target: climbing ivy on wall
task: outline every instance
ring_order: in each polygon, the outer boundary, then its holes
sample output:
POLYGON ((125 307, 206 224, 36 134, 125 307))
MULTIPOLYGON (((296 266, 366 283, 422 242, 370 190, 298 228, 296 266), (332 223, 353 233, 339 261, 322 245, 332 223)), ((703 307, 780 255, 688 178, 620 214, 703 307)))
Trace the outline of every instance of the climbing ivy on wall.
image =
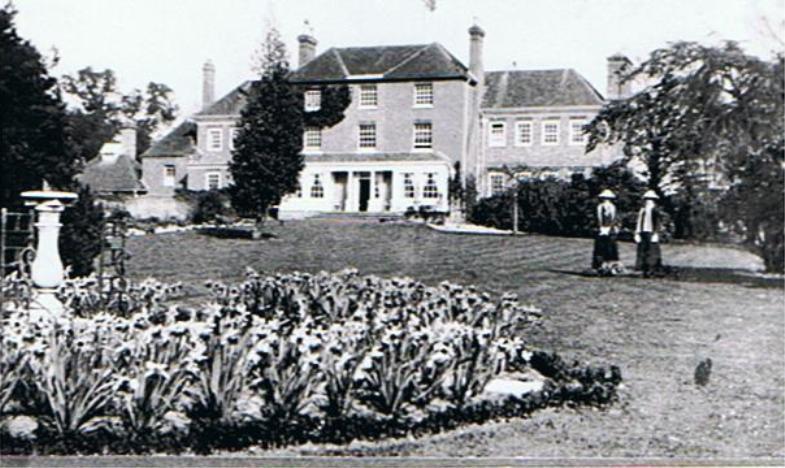
MULTIPOLYGON (((304 127, 310 127, 327 128, 335 126, 343 120, 345 111, 351 101, 351 94, 348 86, 341 84, 336 85, 323 85, 318 88, 321 93, 321 100, 320 109, 315 111, 304 112, 304 127)), ((313 87, 301 87, 300 93, 304 94, 307 89, 313 90, 313 87)))

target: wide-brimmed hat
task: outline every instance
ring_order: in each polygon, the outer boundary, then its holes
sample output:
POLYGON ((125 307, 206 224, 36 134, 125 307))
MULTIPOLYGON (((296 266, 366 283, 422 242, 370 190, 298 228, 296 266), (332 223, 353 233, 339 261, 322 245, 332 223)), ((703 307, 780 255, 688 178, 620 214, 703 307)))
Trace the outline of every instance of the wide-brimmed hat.
POLYGON ((644 201, 646 199, 658 200, 660 198, 653 190, 649 190, 644 193, 643 197, 644 201))
POLYGON ((615 199, 616 195, 610 190, 608 189, 604 189, 598 196, 598 198, 603 199, 615 199))

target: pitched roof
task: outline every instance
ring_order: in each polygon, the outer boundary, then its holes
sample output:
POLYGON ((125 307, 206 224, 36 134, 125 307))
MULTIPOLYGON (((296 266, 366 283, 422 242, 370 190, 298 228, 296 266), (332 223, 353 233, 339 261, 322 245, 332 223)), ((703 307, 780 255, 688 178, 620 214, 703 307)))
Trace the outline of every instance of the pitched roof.
POLYGON ((129 156, 124 154, 116 157, 116 159, 104 159, 100 155, 94 158, 87 163, 82 173, 76 177, 79 182, 90 187, 93 192, 100 193, 132 192, 137 191, 144 191, 145 189, 139 178, 140 164, 129 156))
POLYGON ((150 148, 141 155, 141 157, 181 156, 190 155, 195 149, 193 137, 196 132, 196 124, 192 121, 184 121, 162 138, 154 143, 150 148))
POLYGON ((247 93, 250 89, 253 82, 249 79, 209 106, 208 108, 196 113, 197 116, 218 115, 239 115, 242 109, 245 105, 247 101, 247 93))
POLYGON ((571 69, 556 69, 554 70, 529 70, 495 71, 485 73, 485 83, 486 87, 482 104, 482 108, 500 108, 599 105, 603 105, 603 97, 588 81, 575 71, 571 69))
POLYGON ((405 161, 436 161, 440 162, 445 161, 450 162, 449 158, 441 152, 423 152, 401 153, 387 153, 376 152, 372 153, 331 153, 309 154, 304 155, 305 162, 382 162, 405 161))
POLYGON ((382 46, 368 47, 330 48, 303 66, 291 74, 290 81, 299 83, 332 82, 353 79, 393 80, 469 78, 468 69, 453 55, 438 43, 422 45, 382 46))

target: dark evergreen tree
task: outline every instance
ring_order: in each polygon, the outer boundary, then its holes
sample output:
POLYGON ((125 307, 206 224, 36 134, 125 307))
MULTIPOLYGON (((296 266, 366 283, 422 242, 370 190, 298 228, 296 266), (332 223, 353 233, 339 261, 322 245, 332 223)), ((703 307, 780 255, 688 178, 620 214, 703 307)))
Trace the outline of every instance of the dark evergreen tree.
POLYGON ((62 260, 64 264, 70 266, 72 276, 86 276, 93 271, 95 258, 100 254, 102 234, 104 225, 104 219, 103 210, 96 206, 93 196, 88 187, 81 187, 78 192, 79 198, 65 210, 62 216, 62 227, 59 245, 62 260))
MULTIPOLYGON (((16 209, 23 204, 19 194, 26 190, 41 189, 44 179, 55 189, 76 190, 77 186, 74 177, 80 169, 82 162, 68 123, 65 106, 58 91, 57 80, 49 76, 44 60, 35 47, 18 35, 14 23, 15 10, 9 5, 0 8, 0 206, 16 209)), ((71 265, 74 271, 83 274, 91 272, 93 256, 100 250, 100 221, 102 214, 88 191, 82 191, 75 207, 66 209, 63 218, 64 227, 61 236, 61 252, 65 265, 71 265)))
POLYGON ((271 28, 265 40, 260 79, 254 82, 248 92, 248 101, 241 114, 241 119, 230 166, 233 182, 230 191, 233 208, 242 215, 255 217, 263 221, 269 208, 279 203, 284 195, 294 192, 298 186, 298 176, 303 167, 302 144, 303 122, 303 97, 287 80, 289 68, 284 45, 276 28, 271 28))
POLYGON ((292 84, 288 81, 289 67, 284 44, 276 28, 270 28, 265 40, 257 54, 255 69, 261 72, 261 77, 251 85, 246 105, 241 114, 240 129, 237 136, 230 166, 233 184, 229 189, 233 208, 241 215, 264 219, 269 208, 279 204, 283 196, 297 191, 299 174, 303 167, 302 140, 304 126, 324 128, 333 126, 342 120, 351 99, 348 87, 340 85, 320 87, 322 97, 320 111, 303 113, 303 88, 292 84))
POLYGON ((81 166, 66 128, 65 106, 58 92, 57 80, 49 75, 43 58, 33 45, 19 36, 14 25, 15 10, 10 5, 0 8, 0 207, 17 207, 21 202, 19 195, 22 191, 41 188, 44 178, 55 188, 65 189, 73 188, 73 178, 81 166))

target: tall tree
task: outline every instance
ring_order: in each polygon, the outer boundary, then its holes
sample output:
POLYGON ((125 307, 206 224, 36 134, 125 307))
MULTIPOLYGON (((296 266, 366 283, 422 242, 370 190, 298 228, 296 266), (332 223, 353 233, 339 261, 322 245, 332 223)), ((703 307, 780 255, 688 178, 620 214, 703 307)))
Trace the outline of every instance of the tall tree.
POLYGON ((303 105, 302 95, 287 81, 289 66, 285 46, 277 29, 271 26, 262 45, 259 70, 262 77, 253 83, 248 93, 248 102, 242 112, 230 166, 233 182, 230 192, 233 207, 241 214, 254 216, 260 221, 265 218, 268 208, 279 203, 285 194, 294 192, 298 186, 298 176, 303 167, 302 145, 303 119, 302 109, 303 105))
POLYGON ((783 55, 769 61, 745 54, 737 44, 728 42, 717 48, 690 42, 678 42, 666 48, 653 51, 645 62, 626 73, 625 80, 643 79, 652 84, 630 98, 609 103, 588 126, 589 137, 588 152, 601 143, 622 143, 627 160, 639 159, 647 165, 650 187, 662 193, 667 189, 687 195, 687 203, 691 203, 691 193, 701 188, 694 176, 708 166, 720 174, 731 188, 725 197, 737 207, 736 215, 729 219, 768 260, 767 252, 776 250, 764 244, 781 239, 782 215, 783 140, 785 136, 783 78, 783 55), (776 230, 771 222, 758 222, 751 219, 761 201, 753 188, 762 185, 771 187, 763 196, 772 201, 776 208, 767 218, 778 223, 776 230))
MULTIPOLYGON (((19 36, 14 25, 15 10, 9 5, 0 8, 0 206, 14 208, 21 205, 20 193, 25 190, 40 189, 45 179, 56 189, 75 190, 77 186, 74 178, 83 163, 69 126, 65 106, 61 98, 56 79, 51 77, 40 54, 30 43, 19 36)), ((75 208, 68 208, 63 218, 64 227, 60 241, 66 264, 72 265, 80 273, 88 273, 91 268, 92 257, 79 254, 95 252, 100 248, 100 222, 102 215, 88 190, 82 190, 75 208)))
POLYGON ((61 81, 61 87, 64 93, 73 97, 79 105, 69 110, 69 121, 76 139, 80 142, 80 153, 86 160, 94 157, 105 142, 109 139, 125 124, 132 123, 137 127, 137 150, 140 155, 150 146, 154 134, 161 126, 176 120, 178 108, 173 100, 172 89, 162 83, 150 82, 144 92, 135 89, 125 95, 117 89, 117 78, 112 70, 93 70, 90 66, 78 71, 76 76, 64 75, 61 81))
POLYGON ((64 104, 57 89, 57 80, 49 75, 43 59, 35 47, 18 35, 14 23, 15 10, 10 5, 0 8, 0 206, 8 207, 20 204, 19 193, 25 190, 40 188, 44 178, 56 188, 69 188, 73 186, 73 177, 79 169, 80 163, 66 129, 67 121, 64 104))

